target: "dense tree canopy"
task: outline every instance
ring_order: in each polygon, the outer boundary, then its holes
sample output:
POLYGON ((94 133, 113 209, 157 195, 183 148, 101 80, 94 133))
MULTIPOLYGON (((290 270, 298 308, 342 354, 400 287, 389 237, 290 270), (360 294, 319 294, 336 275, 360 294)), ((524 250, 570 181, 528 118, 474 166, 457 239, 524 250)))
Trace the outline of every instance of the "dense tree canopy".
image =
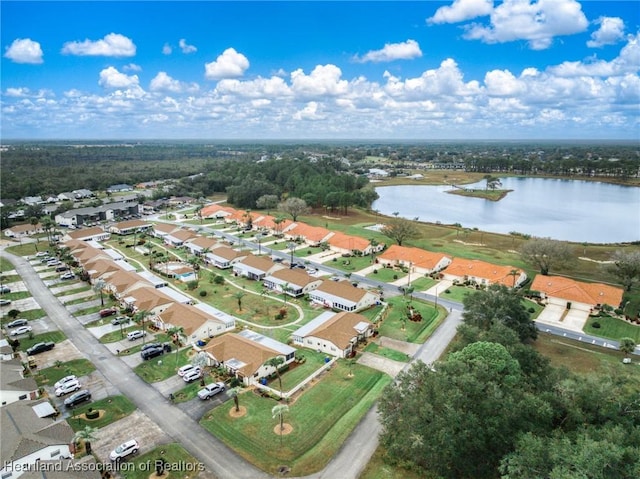
POLYGON ((416 225, 413 221, 403 218, 396 218, 389 221, 381 231, 384 234, 395 241, 400 247, 407 240, 413 239, 417 237, 419 233, 419 231, 416 225))
POLYGON ((572 255, 572 251, 568 244, 564 242, 546 238, 535 238, 528 241, 522 245, 520 252, 524 260, 538 268, 543 275, 547 275, 553 267, 560 267, 571 259, 572 255))

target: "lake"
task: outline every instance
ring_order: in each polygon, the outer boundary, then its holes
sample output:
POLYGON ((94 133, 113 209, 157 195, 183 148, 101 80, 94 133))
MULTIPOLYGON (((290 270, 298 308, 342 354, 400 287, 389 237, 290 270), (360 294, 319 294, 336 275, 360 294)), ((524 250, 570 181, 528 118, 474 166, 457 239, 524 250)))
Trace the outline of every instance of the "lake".
MULTIPOLYGON (((389 216, 398 211, 400 217, 411 219, 418 217, 422 221, 447 224, 459 223, 466 228, 477 228, 484 231, 508 234, 514 232, 575 242, 604 243, 614 243, 640 241, 640 188, 588 181, 533 178, 510 178, 501 178, 502 184, 500 188, 514 190, 498 202, 445 193, 452 188, 448 186, 403 185, 375 188, 379 196, 371 208, 389 216)), ((482 182, 463 186, 470 188, 483 189, 486 184, 482 182)))

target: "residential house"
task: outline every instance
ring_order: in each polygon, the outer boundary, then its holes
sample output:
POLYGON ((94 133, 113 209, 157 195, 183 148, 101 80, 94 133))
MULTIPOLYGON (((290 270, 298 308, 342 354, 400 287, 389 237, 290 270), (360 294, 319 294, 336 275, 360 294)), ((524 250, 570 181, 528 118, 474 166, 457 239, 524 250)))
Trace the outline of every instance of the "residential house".
POLYGON ((164 236, 163 240, 165 244, 174 247, 181 247, 187 242, 196 238, 197 236, 194 232, 188 229, 178 229, 164 236))
POLYGON ((28 224, 24 224, 14 225, 4 230, 3 232, 6 237, 13 238, 22 238, 39 234, 44 233, 44 229, 42 224, 38 223, 35 225, 28 224))
POLYGON ((134 290, 142 287, 146 288, 153 287, 150 283, 135 272, 121 270, 116 272, 115 272, 105 279, 106 284, 105 289, 114 295, 119 300, 128 295, 134 290))
POLYGON ((239 333, 229 333, 213 339, 202 349, 209 357, 212 364, 221 366, 242 381, 245 386, 250 386, 258 383, 262 377, 266 377, 275 372, 275 368, 264 364, 270 359, 276 357, 282 357, 286 365, 295 360, 295 349, 287 345, 249 330, 244 330, 239 333))
POLYGON ((281 235, 287 231, 295 225, 291 220, 284 218, 276 218, 272 216, 268 215, 264 215, 254 221, 253 226, 257 229, 264 232, 268 232, 273 234, 277 236, 281 235))
POLYGON ((125 184, 118 184, 114 185, 111 185, 105 190, 109 193, 124 192, 133 191, 134 189, 131 185, 125 184))
POLYGON ((17 401, 26 400, 33 400, 39 398, 38 386, 33 376, 25 377, 24 375, 25 369, 20 358, 16 358, 3 361, 0 368, 0 404, 3 406, 17 401))
POLYGON ((530 289, 541 293, 542 298, 546 300, 549 304, 559 305, 568 308, 589 311, 605 304, 617 309, 621 304, 624 291, 622 288, 599 283, 589 283, 577 281, 569 278, 557 276, 547 276, 539 274, 533 279, 530 289))
POLYGON ((57 195, 57 199, 60 201, 76 201, 76 197, 73 192, 64 192, 57 195))
POLYGON ((163 238, 168 235, 176 231, 180 231, 180 227, 172 224, 166 223, 154 223, 153 225, 152 234, 157 238, 163 238))
POLYGON ((410 271, 423 275, 439 271, 451 264, 452 258, 442 253, 435 253, 418 248, 392 245, 376 258, 376 262, 385 266, 401 266, 412 269, 410 271))
POLYGON ((215 238, 209 237, 199 236, 195 238, 184 243, 184 247, 188 249, 191 254, 199 256, 206 252, 207 252, 220 245, 215 238))
POLYGON ((102 257, 98 257, 85 261, 82 265, 83 270, 89 277, 90 282, 94 285, 97 280, 103 280, 106 282, 110 276, 122 270, 122 268, 112 260, 102 257))
POLYGON ((232 214, 225 217, 225 222, 234 222, 240 227, 249 230, 255 228, 254 223, 258 220, 264 216, 261 213, 253 212, 249 210, 237 210, 232 214))
POLYGON ((213 218, 218 219, 222 219, 235 213, 236 209, 229 207, 225 207, 218 204, 211 204, 204 207, 200 210, 200 216, 204 219, 211 219, 213 218))
POLYGON ((3 337, 0 337, 0 361, 8 361, 14 358, 14 352, 7 339, 3 337))
POLYGON ((526 280, 527 276, 523 270, 510 266, 505 266, 497 265, 477 260, 469 260, 455 257, 443 272, 444 279, 463 283, 468 281, 483 286, 488 286, 492 284, 502 284, 509 287, 518 287, 526 280))
POLYGON ((295 226, 292 227, 284 232, 286 238, 292 240, 301 240, 310 246, 317 246, 328 240, 332 232, 326 228, 310 226, 304 223, 295 223, 295 226))
POLYGON ((319 287, 323 280, 312 276, 305 272, 298 269, 292 269, 284 268, 273 272, 264 278, 264 286, 277 292, 283 292, 292 297, 299 297, 319 287))
POLYGON ((366 255, 381 250, 384 246, 384 244, 380 244, 373 247, 370 241, 361 237, 349 235, 347 235, 341 232, 334 232, 327 240, 331 250, 346 255, 366 255))
POLYGON ((117 202, 105 204, 95 207, 86 207, 69 210, 56 215, 54 219, 57 224, 65 227, 80 226, 88 222, 109 221, 113 221, 116 217, 120 217, 139 214, 139 204, 136 202, 119 201, 117 202))
POLYGON ((130 290, 127 294, 122 297, 120 303, 123 308, 132 310, 134 312, 147 311, 153 315, 159 314, 175 303, 174 299, 162 292, 163 288, 157 289, 150 286, 148 287, 141 287, 130 290))
POLYGON ((153 224, 140 220, 135 219, 133 220, 124 221, 116 223, 109 227, 109 232, 120 235, 128 235, 136 233, 145 232, 152 228, 153 224))
MULTIPOLYGON (((75 433, 68 423, 64 419, 54 420, 50 418, 57 413, 48 401, 43 399, 36 401, 18 401, 0 408, 1 437, 0 458, 1 463, 0 476, 4 479, 16 479, 29 469, 34 470, 36 465, 47 461, 58 460, 72 457, 70 446, 75 433)), ((48 477, 47 473, 40 471, 39 477, 48 477)))
POLYGON ((257 256, 250 254, 245 257, 233 265, 233 271, 235 275, 245 277, 249 279, 260 281, 273 272, 285 268, 280 264, 276 263, 269 258, 264 256, 257 256))
POLYGON ((355 312, 369 308, 379 302, 379 296, 373 292, 360 288, 354 286, 347 281, 338 281, 324 280, 317 289, 310 291, 309 296, 310 300, 325 307, 342 311, 355 312))
POLYGON ((41 196, 29 196, 22 198, 21 202, 27 205, 32 206, 43 204, 46 202, 41 196))
POLYGON ((327 311, 292 333, 292 339, 294 344, 316 350, 323 353, 342 358, 351 357, 358 343, 373 335, 374 328, 372 323, 362 315, 351 312, 342 312, 336 313, 327 311))
POLYGON ((89 198, 95 196, 93 192, 91 190, 85 189, 76 189, 78 190, 73 190, 72 194, 74 195, 76 199, 80 199, 89 198))
POLYGON ((238 251, 226 246, 220 246, 213 249, 205 255, 205 262, 213 265, 220 269, 228 269, 247 256, 250 253, 246 251, 238 251))
POLYGON ((154 319, 154 324, 159 328, 165 331, 175 328, 183 328, 183 336, 187 338, 191 343, 195 343, 201 339, 208 339, 225 332, 229 330, 224 322, 213 315, 204 310, 191 305, 187 305, 178 303, 174 303, 157 315, 154 319))
POLYGON ((63 236, 63 241, 73 240, 90 241, 107 241, 110 237, 110 232, 106 231, 98 226, 87 228, 65 232, 67 233, 63 236))

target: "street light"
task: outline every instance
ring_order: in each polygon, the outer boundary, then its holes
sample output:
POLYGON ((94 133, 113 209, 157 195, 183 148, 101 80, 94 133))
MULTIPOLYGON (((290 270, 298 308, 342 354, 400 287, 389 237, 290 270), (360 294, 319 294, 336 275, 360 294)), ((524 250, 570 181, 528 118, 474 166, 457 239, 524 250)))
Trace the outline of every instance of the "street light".
POLYGON ((259 233, 255 235, 256 239, 257 239, 259 252, 258 254, 261 255, 261 241, 264 235, 261 233, 259 233))
POLYGON ((296 243, 292 242, 291 242, 287 244, 287 246, 290 251, 290 268, 293 268, 293 257, 296 247, 296 243))

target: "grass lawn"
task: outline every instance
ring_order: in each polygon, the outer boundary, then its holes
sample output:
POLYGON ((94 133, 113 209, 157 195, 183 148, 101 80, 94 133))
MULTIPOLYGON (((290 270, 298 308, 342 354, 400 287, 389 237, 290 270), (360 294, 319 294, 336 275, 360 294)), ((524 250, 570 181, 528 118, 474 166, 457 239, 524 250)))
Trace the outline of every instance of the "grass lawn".
POLYGON ((379 346, 377 343, 371 342, 365 347, 364 351, 388 358, 394 360, 403 362, 407 362, 411 359, 407 354, 390 348, 379 346))
MULTIPOLYGON (((322 367, 325 363, 326 354, 320 353, 316 351, 305 349, 301 349, 295 356, 306 358, 305 362, 301 364, 294 363, 290 365, 290 369, 281 374, 282 384, 283 391, 288 391, 297 385, 314 372, 322 367)), ((277 376, 268 381, 267 385, 277 390, 280 388, 277 376)))
POLYGON ((13 301, 21 299, 23 299, 31 297, 31 295, 29 291, 18 291, 16 292, 5 293, 0 296, 4 299, 8 299, 13 301))
POLYGON ((383 373, 358 365, 353 366, 353 377, 348 376, 348 366, 343 362, 339 362, 310 386, 289 405, 289 412, 284 414, 284 422, 292 426, 292 433, 282 436, 277 435, 278 422, 272 416, 272 408, 279 403, 271 399, 265 399, 251 392, 242 394, 239 399, 240 406, 248 410, 243 417, 233 418, 230 413, 234 406, 232 401, 211 411, 202 420, 202 425, 243 457, 265 471, 275 475, 278 466, 285 465, 291 468, 290 476, 304 476, 322 469, 341 446, 352 430, 371 407, 391 378, 383 373))
POLYGON ((373 264, 370 256, 353 256, 351 257, 340 257, 326 263, 325 264, 330 267, 338 269, 347 273, 351 273, 359 271, 373 264))
POLYGON ((4 284, 8 284, 19 281, 22 279, 19 275, 15 274, 9 275, 5 275, 3 274, 1 278, 1 283, 4 284))
MULTIPOLYGON (((127 333, 141 328, 137 323, 133 322, 131 323, 133 324, 122 328, 122 330, 118 329, 105 334, 100 337, 99 341, 104 344, 116 342, 126 338, 127 333)), ((147 332, 147 341, 149 341, 149 335, 147 332)))
POLYGON ((53 331, 49 332, 33 335, 33 337, 19 338, 20 344, 19 350, 25 351, 32 346, 37 343, 44 342, 50 342, 59 343, 66 339, 66 337, 63 332, 59 331, 53 331))
POLYGON ((596 336, 618 341, 623 338, 628 337, 633 339, 638 345, 640 342, 640 325, 632 324, 626 321, 608 316, 598 317, 590 316, 584 328, 585 333, 596 336), (593 327, 594 322, 600 323, 600 328, 593 327))
POLYGON ((385 462, 385 453, 383 448, 379 446, 358 479, 426 479, 423 472, 419 473, 405 469, 396 465, 391 465, 385 462))
MULTIPOLYGON (((39 319, 47 315, 43 309, 34 309, 32 310, 21 311, 16 318, 21 318, 29 320, 34 320, 39 319)), ((8 317, 5 312, 1 320, 3 324, 6 322, 10 322, 11 318, 8 317)), ((7 312, 14 308, 9 307, 7 312)))
POLYGON ((111 396, 76 408, 67 420, 74 431, 82 430, 87 426, 101 428, 125 417, 132 413, 137 408, 129 399, 124 396, 119 395, 117 396, 111 396), (90 420, 79 416, 86 413, 90 407, 93 410, 105 411, 97 419, 90 420))
MULTIPOLYGON (((79 284, 77 288, 65 290, 55 294, 55 296, 60 298, 65 296, 69 296, 72 295, 91 290, 91 286, 79 284)), ((87 298, 83 298, 83 302, 87 300, 87 298)))
POLYGON ((163 444, 144 454, 127 461, 131 466, 118 472, 123 479, 147 479, 155 477, 161 477, 164 479, 192 479, 198 476, 199 473, 204 470, 204 466, 200 463, 183 448, 180 444, 174 443, 170 444, 163 444), (155 476, 155 466, 156 462, 162 459, 167 462, 167 475, 155 476))
MULTIPOLYGON (((0 272, 2 272, 14 270, 14 267, 12 263, 7 259, 3 257, 0 257, 0 272)), ((7 282, 6 279, 5 282, 7 282)))
POLYGON ((440 308, 436 309, 431 303, 424 302, 414 299, 411 306, 422 315, 422 320, 418 322, 406 320, 403 325, 403 320, 406 316, 407 305, 405 297, 399 296, 388 299, 389 307, 386 313, 386 317, 380 322, 378 327, 380 335, 399 340, 406 341, 413 343, 423 343, 446 316, 446 311, 440 308))
POLYGON ((465 296, 470 293, 476 291, 473 289, 461 286, 452 286, 443 292, 439 292, 439 297, 445 299, 462 303, 465 296))
POLYGON ((375 280, 387 283, 390 283, 397 280, 405 277, 408 273, 404 273, 400 270, 396 270, 392 268, 386 268, 380 267, 376 270, 377 273, 372 272, 366 275, 367 278, 375 279, 375 280))
POLYGON ((182 348, 176 355, 175 348, 171 353, 167 353, 147 361, 143 362, 134 368, 134 372, 140 376, 146 382, 151 383, 164 380, 176 374, 178 368, 190 362, 193 350, 190 348, 182 348))
POLYGON ((411 285, 415 291, 424 291, 434 286, 439 282, 429 277, 422 276, 414 280, 411 281, 411 285))
POLYGON ((89 374, 96 369, 93 363, 92 363, 86 359, 75 359, 59 364, 61 365, 38 370, 35 378, 39 386, 50 386, 54 384, 62 378, 68 375, 75 375, 79 377, 89 374))

